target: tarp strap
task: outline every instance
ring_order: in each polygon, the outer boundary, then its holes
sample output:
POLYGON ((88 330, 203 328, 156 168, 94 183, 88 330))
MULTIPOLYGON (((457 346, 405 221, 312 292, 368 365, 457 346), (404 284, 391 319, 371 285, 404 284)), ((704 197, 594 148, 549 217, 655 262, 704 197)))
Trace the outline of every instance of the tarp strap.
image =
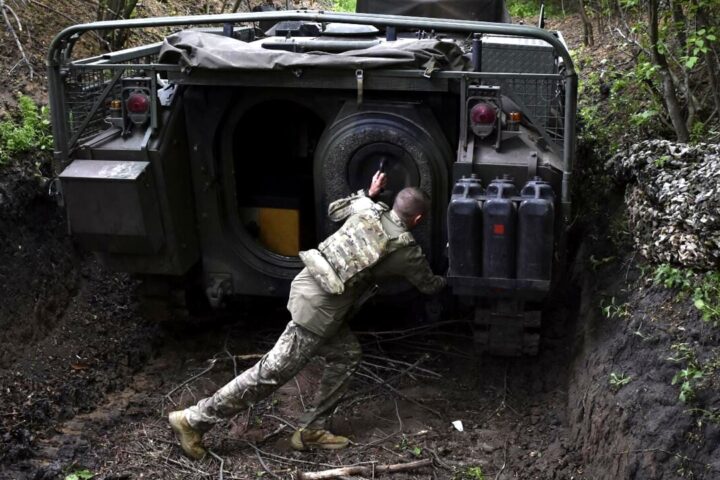
POLYGON ((364 77, 364 73, 362 69, 356 69, 355 73, 357 84, 357 104, 360 105, 363 103, 364 77))

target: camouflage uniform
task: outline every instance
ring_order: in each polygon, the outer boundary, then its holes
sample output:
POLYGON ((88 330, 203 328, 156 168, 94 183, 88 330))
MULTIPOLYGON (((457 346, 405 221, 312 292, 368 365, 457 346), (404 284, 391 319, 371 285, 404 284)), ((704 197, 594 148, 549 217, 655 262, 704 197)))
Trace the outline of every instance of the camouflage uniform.
MULTIPOLYGON (((229 418, 266 397, 292 378, 315 356, 325 359, 325 367, 317 397, 317 406, 300 419, 300 427, 323 428, 328 415, 347 388, 350 378, 360 361, 361 355, 360 345, 345 321, 360 296, 377 281, 390 277, 403 276, 423 293, 435 294, 445 286, 445 278, 433 274, 419 246, 409 241, 407 245, 385 251, 379 257, 378 261, 356 272, 344 282, 342 294, 330 294, 305 267, 292 282, 288 304, 292 319, 272 349, 258 362, 219 390, 212 396, 185 410, 186 419, 193 428, 204 431, 223 419, 229 418)), ((329 208, 329 217, 335 221, 354 222, 358 216, 366 214, 368 209, 376 209, 378 222, 389 239, 403 238, 402 243, 412 238, 402 220, 384 205, 379 209, 374 202, 360 193, 332 203, 329 208)))

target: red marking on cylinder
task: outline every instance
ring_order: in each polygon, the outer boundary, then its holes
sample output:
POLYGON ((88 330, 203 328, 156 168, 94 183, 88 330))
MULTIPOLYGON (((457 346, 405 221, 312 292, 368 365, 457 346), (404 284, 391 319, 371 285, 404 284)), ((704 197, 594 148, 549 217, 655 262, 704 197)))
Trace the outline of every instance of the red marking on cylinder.
POLYGON ((505 225, 503 224, 494 224, 493 227, 493 233, 496 235, 504 235, 505 233, 505 225))

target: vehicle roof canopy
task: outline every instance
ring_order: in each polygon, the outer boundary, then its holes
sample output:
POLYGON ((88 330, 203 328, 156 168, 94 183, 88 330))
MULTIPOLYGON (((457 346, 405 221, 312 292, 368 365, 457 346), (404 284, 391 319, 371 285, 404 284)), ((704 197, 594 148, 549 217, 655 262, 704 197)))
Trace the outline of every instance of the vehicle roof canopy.
POLYGON ((333 54, 322 52, 297 53, 288 51, 263 48, 261 42, 248 43, 232 38, 199 31, 187 30, 168 36, 160 49, 160 63, 179 64, 185 67, 219 70, 279 70, 312 67, 338 69, 411 68, 421 68, 429 72, 436 70, 466 70, 467 62, 460 47, 453 42, 433 39, 421 40, 399 40, 391 44, 383 43, 368 48, 333 54))
POLYGON ((481 21, 503 23, 510 23, 510 17, 505 6, 505 0, 377 0, 358 0, 356 11, 360 13, 388 14, 397 15, 481 21))

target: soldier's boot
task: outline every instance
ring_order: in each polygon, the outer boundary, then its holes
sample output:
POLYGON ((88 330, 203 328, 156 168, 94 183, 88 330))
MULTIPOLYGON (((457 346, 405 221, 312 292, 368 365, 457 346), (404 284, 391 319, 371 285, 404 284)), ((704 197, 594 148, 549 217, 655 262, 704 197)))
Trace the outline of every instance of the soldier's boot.
POLYGON ((315 448, 320 449, 327 449, 332 450, 346 448, 350 441, 347 437, 335 435, 328 431, 323 429, 312 429, 307 428, 297 430, 293 435, 290 442, 293 449, 302 451, 315 448))
POLYGON ((167 418, 185 455, 194 460, 200 460, 207 454, 202 442, 202 432, 191 427, 186 418, 184 410, 171 412, 167 418))

